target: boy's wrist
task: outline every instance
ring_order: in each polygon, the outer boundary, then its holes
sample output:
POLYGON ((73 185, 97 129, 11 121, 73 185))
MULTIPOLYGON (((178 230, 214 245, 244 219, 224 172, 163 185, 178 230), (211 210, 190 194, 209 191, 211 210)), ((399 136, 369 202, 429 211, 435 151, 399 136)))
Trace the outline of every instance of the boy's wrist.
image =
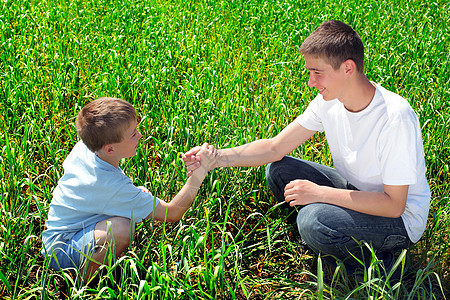
POLYGON ((228 167, 227 166, 225 163, 225 157, 222 155, 224 155, 223 150, 218 150, 217 153, 216 164, 215 162, 214 168, 224 167, 228 167))
POLYGON ((199 180, 200 182, 201 183, 206 176, 208 172, 208 170, 207 169, 203 167, 199 167, 198 169, 194 170, 190 177, 192 177, 199 180))

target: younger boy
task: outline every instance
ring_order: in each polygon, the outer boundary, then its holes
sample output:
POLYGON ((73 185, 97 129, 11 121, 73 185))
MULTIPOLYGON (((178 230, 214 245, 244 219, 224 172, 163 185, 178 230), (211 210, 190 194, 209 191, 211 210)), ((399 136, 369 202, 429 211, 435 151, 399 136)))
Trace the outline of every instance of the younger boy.
POLYGON ((136 112, 132 105, 124 100, 113 98, 100 98, 89 103, 79 112, 76 122, 77 132, 81 139, 74 147, 63 164, 64 173, 53 193, 46 224, 47 228, 42 235, 44 245, 43 254, 52 256, 50 266, 57 270, 71 268, 79 269, 87 280, 104 261, 107 250, 112 251, 118 256, 125 251, 131 241, 134 224, 145 218, 152 218, 174 222, 180 220, 192 203, 204 178, 215 161, 216 151, 213 146, 205 144, 201 147, 202 163, 203 168, 196 170, 169 204, 155 197, 144 187, 136 187, 119 167, 120 160, 134 156, 142 134, 137 130, 136 112))
MULTIPOLYGON (((318 94, 305 111, 274 138, 259 140, 242 146, 218 150, 218 167, 241 166, 257 166, 267 164, 266 173, 267 182, 277 200, 299 208, 296 220, 301 237, 312 250, 326 256, 327 261, 334 264, 333 256, 344 261, 349 274, 364 266, 355 258, 370 263, 370 252, 359 247, 359 242, 364 241, 370 244, 389 270, 393 265, 395 252, 408 247, 419 240, 425 229, 430 201, 430 192, 427 180, 421 129, 418 118, 407 101, 398 95, 369 80, 363 72, 364 46, 358 34, 348 25, 339 21, 327 21, 318 27, 303 43, 300 50, 305 60, 305 66, 309 73, 308 85, 317 89, 318 94), (334 163, 334 168, 292 157, 285 156, 301 145, 318 131, 325 133, 334 163)), ((194 155, 202 148, 198 147, 190 150, 183 156, 189 172, 196 169, 200 164, 197 160, 199 155, 194 155)))

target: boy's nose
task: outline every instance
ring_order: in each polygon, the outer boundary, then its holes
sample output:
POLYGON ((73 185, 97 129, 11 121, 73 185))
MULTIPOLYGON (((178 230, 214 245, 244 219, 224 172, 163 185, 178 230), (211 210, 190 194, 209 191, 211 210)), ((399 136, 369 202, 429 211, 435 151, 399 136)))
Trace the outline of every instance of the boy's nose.
POLYGON ((314 86, 316 83, 314 76, 310 75, 308 81, 308 86, 310 87, 314 87, 314 86))

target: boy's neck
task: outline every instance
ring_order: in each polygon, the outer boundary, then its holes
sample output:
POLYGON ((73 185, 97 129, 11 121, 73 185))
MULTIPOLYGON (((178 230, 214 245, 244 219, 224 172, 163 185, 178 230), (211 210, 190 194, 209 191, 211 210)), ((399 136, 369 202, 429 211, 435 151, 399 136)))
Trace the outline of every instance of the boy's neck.
POLYGON ((344 99, 339 99, 344 105, 347 110, 351 112, 359 112, 363 110, 368 107, 372 100, 375 94, 376 87, 364 74, 360 74, 360 75, 354 78, 353 79, 348 87, 347 97, 344 99))
POLYGON ((120 159, 116 158, 115 156, 107 155, 105 154, 103 150, 100 150, 95 153, 99 158, 117 168, 119 167, 120 159))

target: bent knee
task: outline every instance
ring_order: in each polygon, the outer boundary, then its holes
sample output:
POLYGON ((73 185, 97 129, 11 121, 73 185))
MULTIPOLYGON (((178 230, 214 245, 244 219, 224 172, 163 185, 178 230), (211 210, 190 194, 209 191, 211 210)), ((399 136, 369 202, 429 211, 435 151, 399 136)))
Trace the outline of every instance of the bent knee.
POLYGON ((121 217, 116 217, 117 219, 113 224, 112 232, 113 232, 114 239, 123 241, 127 244, 129 244, 130 240, 131 232, 131 220, 127 218, 121 217))
POLYGON ((320 203, 315 203, 304 206, 300 211, 297 217, 297 225, 300 234, 307 244, 318 249, 327 245, 342 244, 348 242, 351 238, 339 230, 340 226, 338 222, 335 221, 336 213, 334 209, 335 207, 331 205, 320 203))
POLYGON ((286 171, 293 167, 292 166, 289 162, 292 158, 288 156, 284 156, 281 160, 270 163, 266 165, 265 174, 267 183, 269 184, 269 187, 272 186, 282 178, 286 177, 286 171))
POLYGON ((324 210, 322 207, 321 203, 313 203, 303 206, 300 210, 297 217, 297 223, 302 225, 300 226, 304 227, 308 227, 312 226, 318 222, 318 217, 319 219, 320 214, 324 212, 324 210))
POLYGON ((281 169, 283 169, 285 164, 289 157, 288 156, 284 156, 281 160, 269 163, 266 165, 266 169, 265 171, 266 177, 271 176, 272 174, 277 172, 281 169))
POLYGON ((297 223, 298 229, 302 237, 307 239, 310 238, 318 239, 321 236, 328 235, 333 231, 331 227, 334 227, 330 224, 327 224, 331 217, 327 216, 326 217, 327 211, 325 204, 319 203, 315 203, 304 206, 297 215, 297 223))
POLYGON ((131 220, 127 218, 123 217, 113 217, 97 224, 95 231, 95 238, 100 241, 100 244, 106 240, 110 241, 113 239, 116 245, 129 245, 131 238, 131 220))

